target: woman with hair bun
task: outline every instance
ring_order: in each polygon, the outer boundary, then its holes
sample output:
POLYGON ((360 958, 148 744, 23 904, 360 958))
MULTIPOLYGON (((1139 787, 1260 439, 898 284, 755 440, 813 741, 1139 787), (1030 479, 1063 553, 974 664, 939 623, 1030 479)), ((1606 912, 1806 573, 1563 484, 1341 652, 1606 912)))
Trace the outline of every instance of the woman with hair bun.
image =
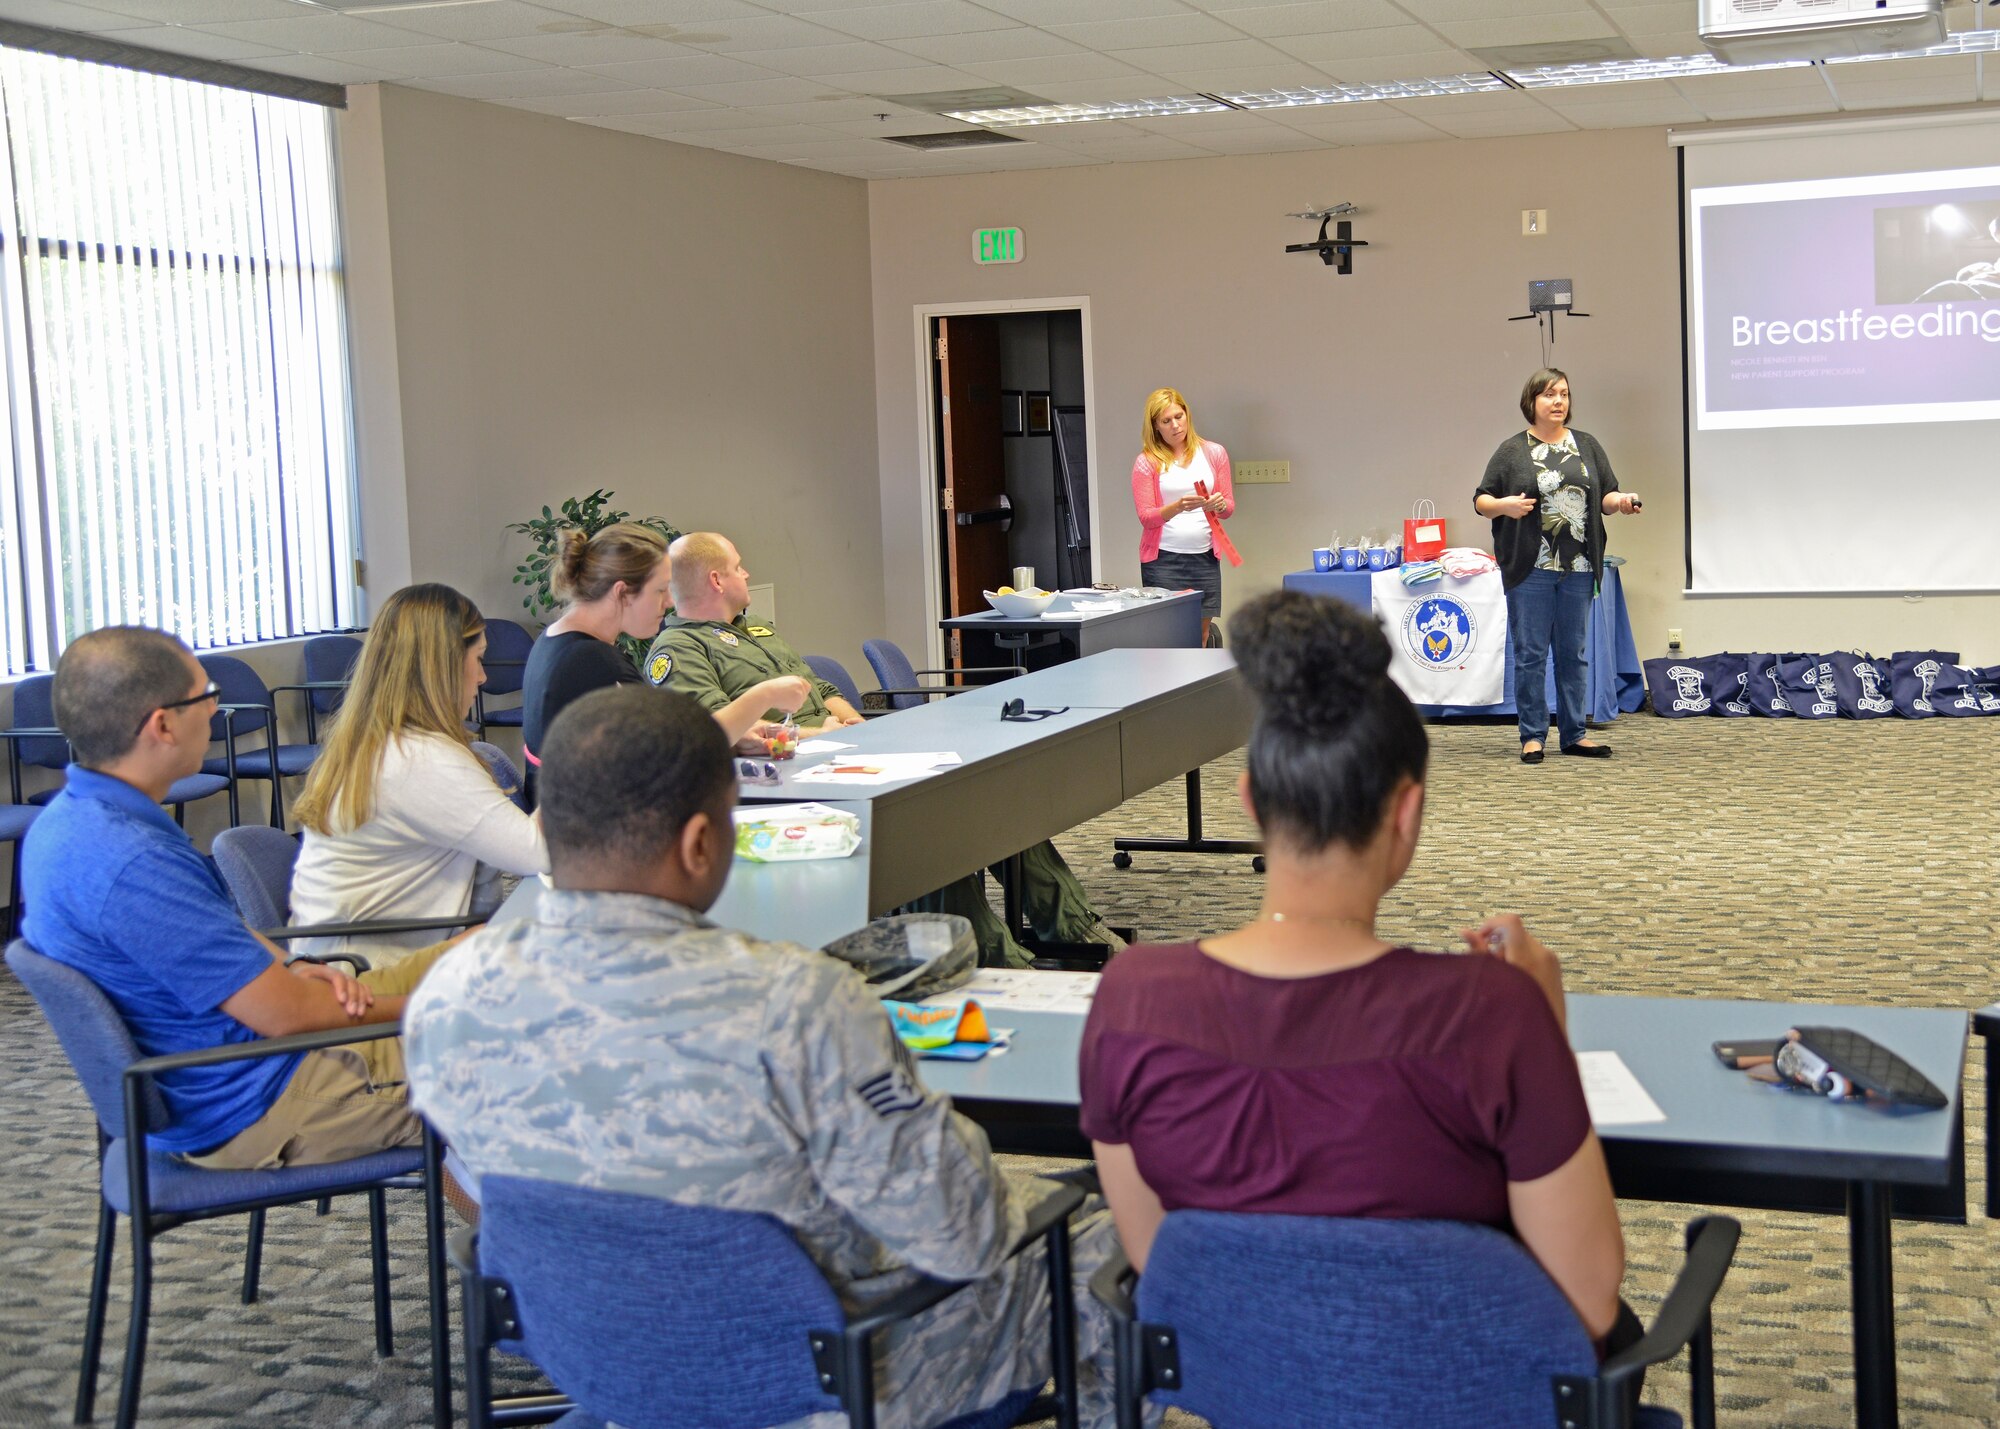
POLYGON ((1254 599, 1231 620, 1230 641, 1258 707, 1240 794, 1264 836, 1269 875, 1259 916, 1241 928, 1199 941, 1125 951, 1105 969, 1086 1024, 1081 1050, 1081 1118, 1129 1259, 1142 1268, 1164 1213, 1179 1209, 1356 1217, 1457 1219, 1512 1230, 1562 1290, 1593 1338, 1637 1332, 1618 1297, 1625 1256, 1615 1202, 1567 1038, 1559 962, 1512 914, 1494 915, 1463 934, 1471 955, 1424 953, 1377 936, 1377 907, 1410 866, 1422 824, 1428 737, 1412 705, 1387 676, 1391 648, 1373 619, 1339 602, 1280 591, 1254 599))
MULTIPOLYGON (((667 541, 659 532, 635 523, 617 523, 588 536, 579 531, 569 533, 552 574, 551 586, 565 610, 533 643, 523 674, 523 744, 531 766, 540 763, 534 753, 557 714, 576 699, 599 688, 641 681, 638 670, 616 642, 621 634, 649 641, 658 634, 670 601, 667 541)), ((795 711, 811 691, 807 682, 797 677, 780 677, 761 683, 713 714, 731 743, 739 743, 758 728, 766 710, 795 711)))
POLYGON ((1234 514, 1232 471, 1225 448, 1196 434, 1186 399, 1172 387, 1163 387, 1147 396, 1142 429, 1142 450, 1135 460, 1131 475, 1133 500, 1141 525, 1141 584, 1171 589, 1194 589, 1201 592, 1202 643, 1208 645, 1211 622, 1220 615, 1221 575, 1210 518, 1224 519, 1234 514), (1197 484, 1207 487, 1206 497, 1197 490, 1197 484))

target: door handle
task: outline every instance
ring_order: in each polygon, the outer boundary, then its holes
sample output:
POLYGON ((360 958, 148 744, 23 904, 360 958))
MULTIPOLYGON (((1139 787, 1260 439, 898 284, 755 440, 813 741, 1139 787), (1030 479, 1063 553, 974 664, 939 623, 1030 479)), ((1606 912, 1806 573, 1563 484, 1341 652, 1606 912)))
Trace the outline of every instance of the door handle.
POLYGON ((984 523, 998 522, 1003 532, 1010 529, 1012 520, 1011 501, 1007 495, 1003 494, 998 497, 998 506, 982 511, 960 511, 956 513, 956 524, 962 528, 984 523))

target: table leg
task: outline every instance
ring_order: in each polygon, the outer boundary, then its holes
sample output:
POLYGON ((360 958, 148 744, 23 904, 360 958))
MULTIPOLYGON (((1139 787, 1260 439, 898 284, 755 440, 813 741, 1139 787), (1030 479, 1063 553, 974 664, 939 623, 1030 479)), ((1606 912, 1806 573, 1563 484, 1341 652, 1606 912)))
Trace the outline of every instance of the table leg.
POLYGON ((1264 872, 1263 849, 1260 841, 1233 839, 1211 839, 1204 836, 1200 769, 1186 773, 1187 836, 1183 839, 1139 837, 1114 839, 1114 865, 1120 868, 1130 867, 1132 850, 1215 854, 1253 855, 1256 871, 1264 872))
POLYGON ((1898 1422, 1897 1385, 1891 1246, 1890 1189, 1877 1182, 1849 1182, 1848 1206, 1857 1423, 1861 1429, 1894 1429, 1898 1422))

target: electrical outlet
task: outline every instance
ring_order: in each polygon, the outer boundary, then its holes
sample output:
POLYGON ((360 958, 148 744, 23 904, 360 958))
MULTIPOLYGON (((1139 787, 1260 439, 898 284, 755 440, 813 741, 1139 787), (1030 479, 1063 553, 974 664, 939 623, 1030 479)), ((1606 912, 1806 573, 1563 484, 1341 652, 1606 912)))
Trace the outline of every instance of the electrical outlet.
POLYGON ((1232 462, 1232 479, 1239 484, 1288 484, 1290 480, 1290 464, 1288 460, 1267 460, 1263 461, 1242 461, 1232 462))
POLYGON ((1522 210, 1522 235, 1527 236, 1540 236, 1547 233, 1549 224, 1549 211, 1544 209, 1522 210))
POLYGON ((1669 628, 1667 635, 1667 647, 1669 651, 1676 652, 1682 650, 1683 634, 1681 628, 1669 628))

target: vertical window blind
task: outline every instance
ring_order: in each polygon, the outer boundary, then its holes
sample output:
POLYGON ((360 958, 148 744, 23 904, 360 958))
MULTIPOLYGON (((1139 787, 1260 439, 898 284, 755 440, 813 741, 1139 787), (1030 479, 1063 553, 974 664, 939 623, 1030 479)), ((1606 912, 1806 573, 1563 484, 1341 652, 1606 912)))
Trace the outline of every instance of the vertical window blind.
POLYGON ((0 419, 0 673, 49 668, 67 641, 104 624, 139 623, 171 630, 199 649, 341 628, 354 619, 354 466, 331 116, 315 105, 18 50, 0 50, 0 104, 6 152, 0 156, 0 419))

